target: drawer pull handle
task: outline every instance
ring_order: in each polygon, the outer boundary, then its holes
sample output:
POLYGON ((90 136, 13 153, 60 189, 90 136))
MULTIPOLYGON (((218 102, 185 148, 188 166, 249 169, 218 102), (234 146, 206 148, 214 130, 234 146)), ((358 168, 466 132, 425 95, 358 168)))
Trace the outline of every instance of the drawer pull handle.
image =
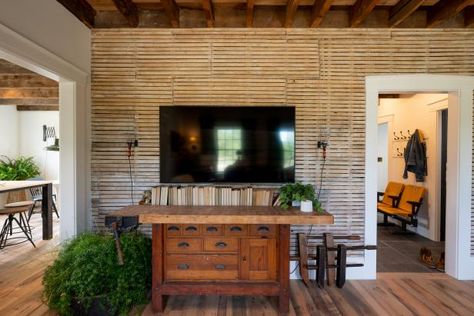
POLYGON ((225 265, 223 264, 217 264, 216 266, 215 264, 215 269, 218 270, 225 270, 225 265))
POLYGON ((230 229, 231 232, 241 232, 242 230, 242 228, 238 226, 232 226, 230 229))
POLYGON ((184 230, 189 231, 197 231, 197 227, 193 226, 189 226, 184 230))
POLYGON ((224 242, 217 242, 215 245, 216 248, 223 248, 227 247, 227 244, 224 242))
POLYGON ((187 264, 182 263, 184 264, 178 264, 177 268, 180 270, 187 270, 189 269, 189 265, 187 264))
POLYGON ((179 244, 178 242, 178 247, 182 248, 186 248, 190 246, 189 243, 185 242, 180 242, 179 244))
POLYGON ((170 226, 169 228, 168 226, 168 231, 179 231, 179 227, 175 226, 170 226))
POLYGON ((217 232, 218 231, 217 227, 213 226, 209 226, 211 227, 207 227, 207 231, 210 232, 217 232))
POLYGON ((258 232, 269 232, 270 229, 266 226, 261 226, 258 228, 258 232))

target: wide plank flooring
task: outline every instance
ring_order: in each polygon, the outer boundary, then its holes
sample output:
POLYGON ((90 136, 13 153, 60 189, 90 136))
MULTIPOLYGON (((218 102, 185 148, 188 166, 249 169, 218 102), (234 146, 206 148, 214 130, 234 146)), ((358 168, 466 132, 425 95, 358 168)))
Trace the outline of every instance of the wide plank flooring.
MULTIPOLYGON (((314 286, 307 288, 301 281, 291 280, 290 315, 474 315, 474 281, 457 281, 441 273, 379 273, 376 281, 348 281, 343 289, 328 287, 322 290, 314 286)), ((54 311, 49 311, 41 299, 42 286, 41 280, 45 267, 52 262, 57 254, 57 239, 47 242, 36 237, 37 248, 24 244, 18 248, 13 248, 0 251, 0 315, 55 315, 54 311)), ((187 296, 174 296, 169 298, 163 315, 184 316, 231 316, 277 315, 276 299, 263 297, 187 296)), ((136 307, 130 315, 152 315, 150 305, 136 307)), ((40 224, 37 218, 34 223, 40 224)))

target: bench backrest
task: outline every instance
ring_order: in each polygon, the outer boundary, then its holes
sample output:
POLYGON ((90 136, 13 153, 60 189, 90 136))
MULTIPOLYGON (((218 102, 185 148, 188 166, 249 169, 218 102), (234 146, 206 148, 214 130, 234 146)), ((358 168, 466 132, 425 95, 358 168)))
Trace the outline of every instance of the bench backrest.
POLYGON ((412 212, 412 205, 407 201, 417 202, 421 202, 423 198, 425 192, 425 188, 420 186, 410 185, 405 185, 398 207, 399 208, 408 211, 412 212))
POLYGON ((405 186, 401 183, 395 182, 388 182, 383 196, 382 203, 392 206, 392 200, 389 196, 400 196, 405 186))

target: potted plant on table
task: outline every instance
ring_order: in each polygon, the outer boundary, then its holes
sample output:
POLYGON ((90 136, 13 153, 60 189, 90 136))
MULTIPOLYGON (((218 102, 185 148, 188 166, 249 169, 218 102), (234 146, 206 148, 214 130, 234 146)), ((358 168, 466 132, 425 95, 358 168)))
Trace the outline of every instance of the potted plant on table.
MULTIPOLYGON (((21 156, 16 159, 12 159, 6 156, 2 156, 2 159, 0 159, 0 181, 18 181, 25 180, 36 177, 40 175, 40 170, 37 164, 34 162, 33 157, 27 157, 21 156)), ((8 193, 7 203, 9 203, 26 200, 26 193, 23 189, 23 191, 16 191, 8 193)))
POLYGON ((280 194, 279 198, 280 202, 280 206, 285 209, 289 207, 290 205, 294 207, 300 206, 301 211, 306 212, 311 212, 315 210, 319 212, 322 211, 321 204, 317 198, 315 192, 313 185, 309 184, 303 184, 298 182, 296 183, 290 183, 285 185, 280 188, 280 194))
POLYGON ((118 264, 114 238, 110 235, 86 233, 69 242, 59 253, 58 257, 53 264, 46 269, 43 280, 44 290, 43 297, 49 307, 62 315, 126 315, 134 305, 148 303, 148 291, 151 287, 151 240, 139 232, 130 232, 121 234, 121 243, 124 256, 124 265, 118 264))

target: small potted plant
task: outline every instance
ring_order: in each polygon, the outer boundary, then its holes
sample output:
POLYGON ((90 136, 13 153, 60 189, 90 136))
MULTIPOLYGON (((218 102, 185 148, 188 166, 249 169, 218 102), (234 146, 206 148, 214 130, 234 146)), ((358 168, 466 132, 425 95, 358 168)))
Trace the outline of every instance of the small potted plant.
POLYGON ((322 211, 321 205, 319 201, 316 197, 315 192, 313 185, 309 184, 305 185, 299 182, 296 183, 291 183, 287 184, 280 188, 280 194, 279 198, 280 202, 280 206, 285 209, 289 207, 290 205, 294 207, 300 206, 301 211, 306 212, 312 212, 313 210, 322 211))
MULTIPOLYGON (((12 159, 6 156, 2 156, 0 160, 0 181, 18 181, 25 180, 36 177, 40 175, 40 169, 33 159, 33 157, 27 157, 21 156, 16 159, 12 159)), ((17 191, 9 192, 7 199, 8 203, 26 200, 26 191, 22 190, 23 191, 17 191)))

